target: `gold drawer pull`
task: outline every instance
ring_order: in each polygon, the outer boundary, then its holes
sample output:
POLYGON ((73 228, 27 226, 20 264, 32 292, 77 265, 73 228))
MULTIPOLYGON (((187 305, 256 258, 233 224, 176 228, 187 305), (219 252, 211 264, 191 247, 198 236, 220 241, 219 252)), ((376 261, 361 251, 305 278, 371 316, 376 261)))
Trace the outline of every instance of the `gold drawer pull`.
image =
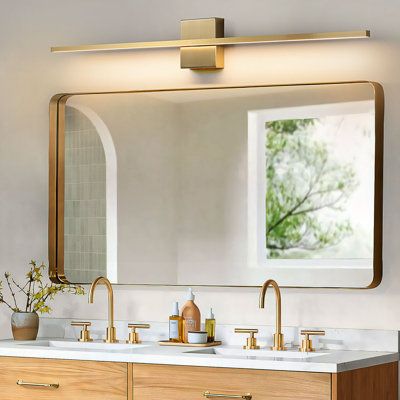
POLYGON ((237 399, 248 400, 252 400, 252 395, 249 393, 248 393, 244 395, 238 395, 220 394, 215 394, 208 391, 207 391, 203 393, 203 396, 207 398, 224 398, 237 399))
POLYGON ((58 389, 60 385, 57 383, 40 383, 26 382, 22 380, 18 380, 16 383, 18 384, 16 385, 23 386, 40 387, 49 388, 58 389))

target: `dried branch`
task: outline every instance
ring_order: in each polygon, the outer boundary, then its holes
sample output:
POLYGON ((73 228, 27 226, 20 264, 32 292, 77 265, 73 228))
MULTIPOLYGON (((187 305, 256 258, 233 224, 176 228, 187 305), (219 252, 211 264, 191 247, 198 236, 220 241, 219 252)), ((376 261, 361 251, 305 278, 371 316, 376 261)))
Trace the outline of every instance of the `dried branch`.
POLYGON ((6 279, 7 284, 12 295, 15 306, 15 310, 19 310, 16 299, 15 293, 12 288, 9 279, 10 275, 7 271, 4 275, 6 279))
POLYGON ((0 297, 0 303, 3 303, 7 306, 13 311, 15 312, 16 311, 6 300, 5 301, 3 297, 0 297))
POLYGON ((19 292, 23 292, 26 296, 27 294, 26 290, 25 292, 25 287, 26 287, 28 283, 25 284, 24 287, 21 287, 12 277, 11 280, 12 278, 12 282, 19 290, 19 292))

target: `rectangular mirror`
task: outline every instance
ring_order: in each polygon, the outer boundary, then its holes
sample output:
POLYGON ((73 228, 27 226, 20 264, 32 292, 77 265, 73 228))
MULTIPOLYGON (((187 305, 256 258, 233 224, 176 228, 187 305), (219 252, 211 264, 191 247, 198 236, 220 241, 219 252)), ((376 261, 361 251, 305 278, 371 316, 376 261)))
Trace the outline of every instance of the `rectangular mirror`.
POLYGON ((378 286, 382 276, 382 175, 383 143, 383 92, 380 85, 372 82, 161 90, 117 93, 63 94, 53 97, 50 107, 50 208, 49 243, 51 278, 55 281, 88 283, 101 274, 117 284, 235 286, 260 286, 267 278, 273 278, 283 287, 339 287, 368 288, 378 286))

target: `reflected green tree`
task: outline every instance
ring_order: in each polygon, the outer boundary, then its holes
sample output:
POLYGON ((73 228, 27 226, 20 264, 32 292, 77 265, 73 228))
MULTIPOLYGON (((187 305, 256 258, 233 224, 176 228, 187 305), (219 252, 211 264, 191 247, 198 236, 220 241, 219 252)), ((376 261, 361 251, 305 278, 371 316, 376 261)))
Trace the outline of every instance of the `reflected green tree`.
POLYGON ((348 198, 357 186, 355 171, 350 164, 341 164, 330 154, 327 144, 313 137, 312 132, 319 123, 318 119, 292 119, 288 120, 271 121, 266 123, 266 177, 267 181, 266 202, 266 242, 268 257, 273 258, 310 257, 317 251, 327 247, 337 245, 345 237, 352 233, 352 229, 349 219, 339 218, 348 198), (322 218, 320 211, 324 209, 330 209, 335 217, 330 219, 322 218))

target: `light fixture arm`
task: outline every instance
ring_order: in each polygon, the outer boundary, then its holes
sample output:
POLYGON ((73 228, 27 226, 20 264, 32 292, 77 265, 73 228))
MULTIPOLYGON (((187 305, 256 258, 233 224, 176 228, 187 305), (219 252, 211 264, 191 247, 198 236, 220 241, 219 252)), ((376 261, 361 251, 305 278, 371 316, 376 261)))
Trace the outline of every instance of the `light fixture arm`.
POLYGON ((66 52, 120 51, 125 50, 172 48, 179 48, 181 52, 181 68, 200 69, 220 69, 224 67, 224 59, 223 50, 224 46, 252 44, 262 44, 275 43, 351 39, 364 39, 370 37, 370 31, 368 30, 333 32, 287 34, 232 37, 224 37, 224 18, 205 18, 201 19, 181 20, 181 39, 175 40, 105 44, 95 44, 72 46, 65 46, 51 47, 51 52, 57 53, 66 52))

